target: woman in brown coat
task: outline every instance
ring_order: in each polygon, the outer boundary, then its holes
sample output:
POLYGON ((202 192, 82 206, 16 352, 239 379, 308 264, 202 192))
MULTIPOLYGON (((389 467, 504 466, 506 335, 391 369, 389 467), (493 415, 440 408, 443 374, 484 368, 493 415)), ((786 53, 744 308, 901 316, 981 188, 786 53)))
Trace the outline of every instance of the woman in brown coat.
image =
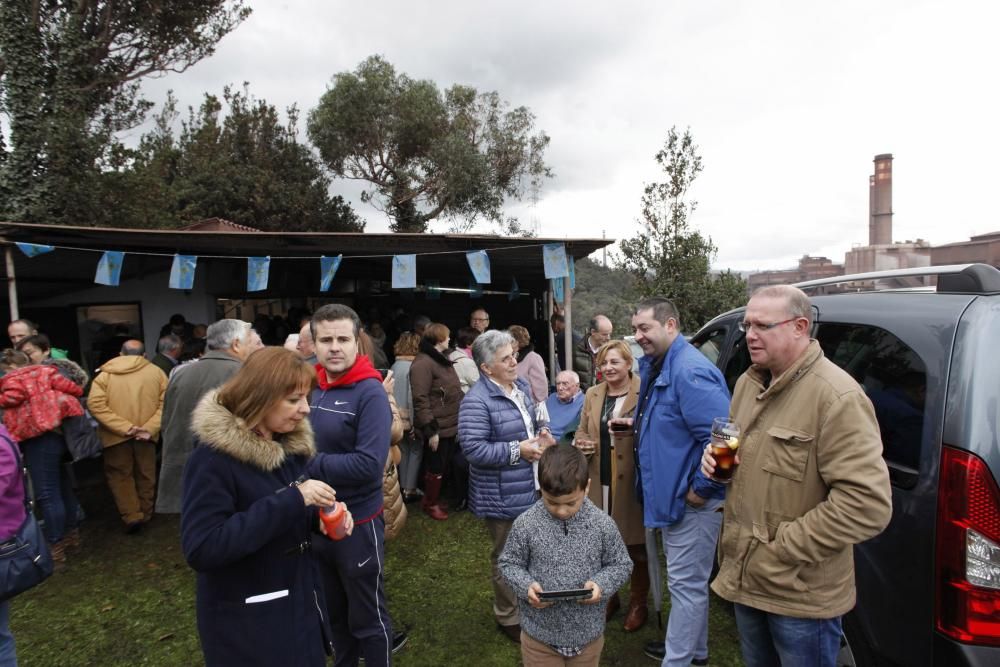
MULTIPOLYGON (((633 358, 627 342, 616 340, 603 345, 597 353, 595 368, 599 370, 604 381, 587 390, 574 444, 588 456, 591 479, 589 498, 596 505, 610 514, 621 532, 633 564, 630 586, 630 600, 624 623, 625 632, 636 631, 645 624, 648 614, 646 599, 649 589, 649 576, 644 544, 643 512, 634 492, 635 469, 631 423, 637 401, 640 379, 631 373, 633 358), (627 430, 615 432, 609 427, 609 420, 612 427, 618 424, 627 430)), ((609 619, 621 606, 617 592, 608 600, 607 615, 609 619)))
POLYGON ((441 489, 446 471, 450 465, 455 452, 459 407, 463 397, 460 381, 452 362, 444 355, 450 343, 450 331, 444 324, 434 323, 426 328, 419 347, 420 351, 414 359, 410 368, 410 380, 413 408, 413 426, 426 442, 423 510, 434 520, 446 520, 448 516, 446 509, 439 501, 441 489))

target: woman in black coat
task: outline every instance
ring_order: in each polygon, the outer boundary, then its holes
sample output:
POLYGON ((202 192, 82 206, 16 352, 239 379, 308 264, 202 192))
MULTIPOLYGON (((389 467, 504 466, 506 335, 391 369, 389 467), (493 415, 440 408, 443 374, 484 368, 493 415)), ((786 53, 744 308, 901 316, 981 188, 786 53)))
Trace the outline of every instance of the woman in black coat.
MULTIPOLYGON (((335 493, 324 481, 303 479, 307 462, 315 453, 307 400, 315 372, 294 353, 282 348, 268 348, 254 353, 238 373, 217 391, 210 392, 199 402, 191 421, 197 444, 185 467, 181 525, 182 545, 186 560, 197 573, 197 623, 206 665, 324 665, 331 648, 321 581, 310 547, 312 539, 329 539, 319 533, 318 508, 335 503, 335 493)), ((348 513, 348 529, 354 528, 348 513)))

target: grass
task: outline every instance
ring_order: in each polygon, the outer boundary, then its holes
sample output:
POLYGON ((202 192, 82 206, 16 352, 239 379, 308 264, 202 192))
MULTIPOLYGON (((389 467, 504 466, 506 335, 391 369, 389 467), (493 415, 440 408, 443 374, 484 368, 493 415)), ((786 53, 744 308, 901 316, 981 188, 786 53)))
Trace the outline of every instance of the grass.
MULTIPOLYGON (((179 548, 179 521, 177 516, 157 516, 140 535, 125 536, 107 489, 98 476, 80 493, 89 517, 84 527, 84 545, 80 554, 71 554, 67 567, 40 586, 11 601, 11 627, 16 639, 21 666, 130 665, 183 666, 203 664, 195 623, 194 575, 184 561, 179 548)), ((387 591, 394 622, 409 629, 410 643, 394 659, 400 667, 456 665, 507 666, 520 664, 519 649, 496 630, 493 619, 489 561, 490 543, 483 523, 465 511, 444 522, 431 521, 412 504, 410 518, 401 536, 387 547, 387 591)), ((646 642, 663 638, 653 616, 642 630, 628 635, 621 630, 621 611, 608 625, 602 665, 655 665, 641 653, 646 642)), ((710 614, 710 653, 713 667, 741 665, 733 617, 726 605, 713 596, 710 614)), ((664 625, 669 601, 664 599, 664 625)))

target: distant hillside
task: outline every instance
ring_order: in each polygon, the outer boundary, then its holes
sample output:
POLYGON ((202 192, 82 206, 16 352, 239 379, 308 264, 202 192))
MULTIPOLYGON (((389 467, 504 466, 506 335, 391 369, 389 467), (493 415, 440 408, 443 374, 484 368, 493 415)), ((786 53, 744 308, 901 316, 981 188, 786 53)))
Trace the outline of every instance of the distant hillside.
POLYGON ((605 267, 587 258, 576 261, 576 289, 572 296, 572 310, 573 326, 576 331, 584 333, 589 321, 594 315, 603 314, 609 317, 614 325, 614 336, 618 338, 632 333, 631 326, 631 318, 634 301, 631 295, 631 277, 623 271, 605 267))

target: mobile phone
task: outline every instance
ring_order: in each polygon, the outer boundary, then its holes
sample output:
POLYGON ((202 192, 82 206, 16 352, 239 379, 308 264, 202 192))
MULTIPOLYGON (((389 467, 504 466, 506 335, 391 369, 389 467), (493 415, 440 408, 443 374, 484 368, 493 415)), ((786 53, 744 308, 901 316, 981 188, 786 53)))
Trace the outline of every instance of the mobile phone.
POLYGON ((376 369, 380 374, 383 380, 386 378, 388 373, 389 373, 390 369, 376 369))
POLYGON ((572 589, 548 591, 537 593, 539 599, 547 601, 564 600, 579 600, 591 598, 593 593, 592 589, 581 588, 583 589, 572 589))

